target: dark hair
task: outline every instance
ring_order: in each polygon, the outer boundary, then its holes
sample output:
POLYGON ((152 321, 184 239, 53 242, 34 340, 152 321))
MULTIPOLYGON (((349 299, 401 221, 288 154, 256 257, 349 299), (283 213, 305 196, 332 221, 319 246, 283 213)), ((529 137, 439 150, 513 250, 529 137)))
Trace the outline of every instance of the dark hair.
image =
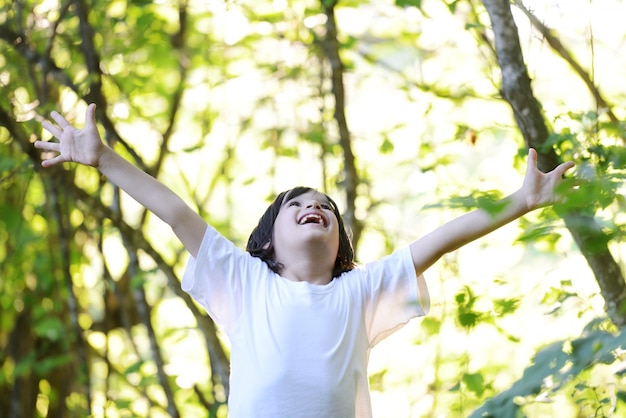
MULTIPOLYGON (((273 240, 274 236, 273 232, 275 221, 284 202, 309 192, 316 191, 315 189, 308 187, 297 187, 280 193, 270 205, 260 219, 258 224, 252 232, 247 243, 246 250, 253 256, 262 259, 269 267, 273 272, 280 273, 284 266, 275 260, 273 240)), ((339 245, 338 252, 332 274, 334 278, 342 274, 355 268, 353 247, 344 225, 343 220, 336 204, 329 196, 325 195, 329 202, 332 210, 338 221, 339 237, 339 245)))

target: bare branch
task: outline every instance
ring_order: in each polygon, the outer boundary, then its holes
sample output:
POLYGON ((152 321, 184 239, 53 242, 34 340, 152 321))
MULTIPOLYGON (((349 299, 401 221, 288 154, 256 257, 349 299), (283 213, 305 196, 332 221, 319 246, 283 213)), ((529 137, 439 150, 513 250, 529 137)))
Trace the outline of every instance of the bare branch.
POLYGON ((594 98, 598 109, 606 113, 612 123, 618 124, 619 120, 613 112, 612 107, 606 100, 592 79, 591 75, 579 64, 573 56, 561 42, 559 38, 530 11, 526 8, 520 0, 515 0, 514 4, 518 8, 525 14, 533 26, 538 30, 554 51, 570 65, 576 74, 580 77, 587 87, 594 98))
POLYGON ((72 278, 70 269, 71 265, 70 243, 72 235, 70 231, 69 218, 66 205, 61 202, 59 190, 64 190, 60 176, 43 176, 44 186, 47 190, 48 202, 55 217, 57 226, 58 242, 60 247, 61 263, 61 270, 63 277, 63 281, 67 295, 66 300, 76 350, 78 358, 77 360, 79 373, 77 382, 81 389, 81 393, 86 397, 86 414, 91 416, 91 407, 92 401, 89 366, 86 344, 83 331, 78 319, 79 315, 78 302, 74 290, 72 278))
POLYGON ((337 38, 337 29, 334 11, 335 3, 321 0, 326 18, 326 34, 322 42, 322 46, 331 69, 332 92, 335 100, 334 116, 338 126, 340 143, 344 156, 344 184, 346 195, 346 210, 344 216, 346 228, 352 232, 353 245, 357 246, 363 228, 355 217, 355 204, 359 179, 355 163, 355 158, 352 150, 351 137, 345 114, 345 91, 343 81, 343 75, 344 67, 339 54, 339 42, 337 38))

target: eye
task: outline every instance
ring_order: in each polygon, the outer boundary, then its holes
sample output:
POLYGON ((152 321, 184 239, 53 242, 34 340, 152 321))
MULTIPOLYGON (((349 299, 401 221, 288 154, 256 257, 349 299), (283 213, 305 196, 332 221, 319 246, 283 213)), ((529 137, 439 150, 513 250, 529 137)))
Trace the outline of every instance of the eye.
POLYGON ((300 206, 300 202, 293 200, 289 202, 288 202, 287 206, 289 207, 294 206, 300 206))
POLYGON ((326 210, 332 210, 331 206, 328 204, 322 204, 321 207, 326 210))

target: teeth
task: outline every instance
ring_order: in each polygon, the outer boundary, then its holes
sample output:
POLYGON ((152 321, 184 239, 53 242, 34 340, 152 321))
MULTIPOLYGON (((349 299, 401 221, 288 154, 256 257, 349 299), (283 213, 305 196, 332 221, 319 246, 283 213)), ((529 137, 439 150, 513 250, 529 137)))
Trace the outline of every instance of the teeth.
POLYGON ((309 223, 313 223, 324 224, 323 219, 320 215, 314 214, 309 214, 305 216, 300 220, 299 224, 303 225, 304 224, 309 223))

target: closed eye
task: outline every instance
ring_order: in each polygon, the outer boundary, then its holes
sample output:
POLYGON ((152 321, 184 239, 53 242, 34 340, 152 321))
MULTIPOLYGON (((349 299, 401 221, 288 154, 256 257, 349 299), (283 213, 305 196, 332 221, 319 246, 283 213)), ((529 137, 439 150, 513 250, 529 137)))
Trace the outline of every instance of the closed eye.
POLYGON ((331 206, 328 204, 323 204, 320 206, 324 209, 328 210, 332 210, 331 206))
POLYGON ((287 206, 289 207, 294 206, 301 206, 300 202, 293 200, 289 202, 288 202, 287 206))

